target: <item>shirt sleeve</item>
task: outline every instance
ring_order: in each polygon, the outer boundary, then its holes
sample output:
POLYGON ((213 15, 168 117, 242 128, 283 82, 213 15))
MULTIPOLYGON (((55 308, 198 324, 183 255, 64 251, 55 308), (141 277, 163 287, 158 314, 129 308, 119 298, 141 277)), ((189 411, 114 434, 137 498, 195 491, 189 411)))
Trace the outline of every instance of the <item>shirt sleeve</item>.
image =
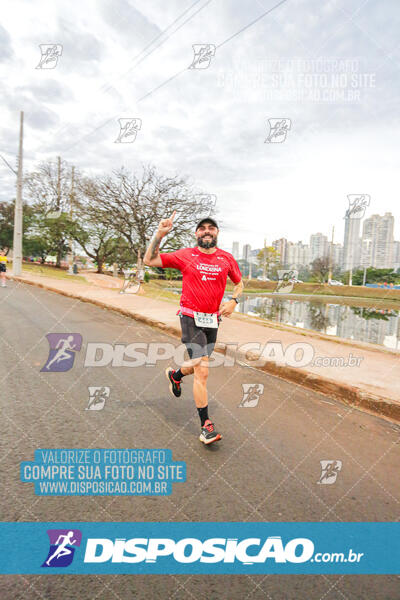
POLYGON ((228 274, 228 275, 231 280, 235 285, 239 283, 242 278, 242 275, 238 265, 235 259, 232 258, 230 262, 230 268, 228 274))
POLYGON ((186 266, 185 254, 185 250, 183 249, 177 251, 169 253, 160 253, 160 257, 162 262, 162 268, 174 268, 179 270, 183 272, 186 266))

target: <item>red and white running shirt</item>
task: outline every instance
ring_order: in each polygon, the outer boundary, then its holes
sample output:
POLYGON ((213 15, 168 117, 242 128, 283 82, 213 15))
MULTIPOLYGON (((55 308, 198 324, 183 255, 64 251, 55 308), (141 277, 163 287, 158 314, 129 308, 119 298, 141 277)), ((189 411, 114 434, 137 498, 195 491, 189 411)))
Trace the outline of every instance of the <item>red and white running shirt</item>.
POLYGON ((235 285, 241 280, 242 276, 238 264, 231 254, 218 248, 211 254, 206 254, 196 247, 183 249, 170 253, 160 253, 163 268, 174 268, 180 270, 183 276, 181 301, 181 306, 200 312, 213 313, 218 311, 225 289, 228 276, 235 285))

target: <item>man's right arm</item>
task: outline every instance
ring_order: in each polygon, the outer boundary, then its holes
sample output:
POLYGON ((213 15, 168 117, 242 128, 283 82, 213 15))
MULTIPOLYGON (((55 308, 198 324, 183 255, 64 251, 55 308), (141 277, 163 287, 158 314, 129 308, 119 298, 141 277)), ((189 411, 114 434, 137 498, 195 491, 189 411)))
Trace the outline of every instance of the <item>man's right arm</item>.
POLYGON ((144 264, 148 266, 162 267, 162 262, 159 251, 159 247, 162 239, 162 237, 157 231, 151 241, 148 247, 144 256, 144 264))
POLYGON ((159 247, 162 239, 172 229, 173 225, 173 221, 175 217, 176 211, 174 211, 170 218, 162 220, 159 225, 158 229, 152 239, 147 249, 143 259, 144 260, 144 264, 148 266, 161 267, 163 266, 159 251, 159 247))

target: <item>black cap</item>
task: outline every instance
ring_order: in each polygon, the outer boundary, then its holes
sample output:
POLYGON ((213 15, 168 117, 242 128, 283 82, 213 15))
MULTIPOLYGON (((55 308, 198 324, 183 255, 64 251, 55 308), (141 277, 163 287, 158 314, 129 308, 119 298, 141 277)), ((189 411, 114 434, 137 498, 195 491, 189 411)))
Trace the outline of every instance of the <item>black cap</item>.
POLYGON ((197 224, 196 228, 196 232, 198 228, 205 223, 210 223, 216 227, 218 230, 219 228, 217 222, 212 218, 210 217, 206 217, 208 218, 204 218, 197 224))

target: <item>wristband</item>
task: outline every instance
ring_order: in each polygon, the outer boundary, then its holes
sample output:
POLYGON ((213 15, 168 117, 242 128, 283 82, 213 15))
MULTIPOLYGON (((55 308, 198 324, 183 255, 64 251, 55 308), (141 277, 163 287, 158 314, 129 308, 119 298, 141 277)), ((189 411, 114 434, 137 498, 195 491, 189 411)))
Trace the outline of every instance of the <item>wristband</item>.
POLYGON ((231 297, 230 300, 234 300, 236 303, 237 305, 239 303, 238 299, 233 297, 231 297))

